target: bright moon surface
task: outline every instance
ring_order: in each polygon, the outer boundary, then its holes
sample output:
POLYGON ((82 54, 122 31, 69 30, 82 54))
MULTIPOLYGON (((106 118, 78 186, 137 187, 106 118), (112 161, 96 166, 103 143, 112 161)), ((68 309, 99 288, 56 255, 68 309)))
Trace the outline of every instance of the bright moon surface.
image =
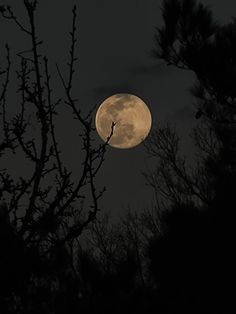
POLYGON ((112 128, 112 123, 115 123, 113 135, 109 141, 109 145, 118 148, 125 149, 134 147, 140 144, 148 135, 150 131, 152 123, 152 119, 151 114, 149 109, 142 99, 134 95, 130 94, 116 94, 106 99, 100 106, 97 111, 95 120, 97 132, 105 142, 110 135, 112 128))

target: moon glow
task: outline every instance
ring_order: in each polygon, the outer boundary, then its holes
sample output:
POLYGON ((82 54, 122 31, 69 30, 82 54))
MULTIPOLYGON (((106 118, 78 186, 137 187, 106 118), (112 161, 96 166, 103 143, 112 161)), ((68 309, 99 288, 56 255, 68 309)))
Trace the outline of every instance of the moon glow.
POLYGON ((125 149, 134 147, 140 144, 148 135, 150 131, 152 123, 152 117, 149 109, 142 99, 132 94, 115 94, 104 101, 97 110, 95 121, 97 131, 102 140, 106 141, 111 134, 112 128, 112 123, 116 123, 113 129, 113 134, 108 144, 117 148, 125 149))

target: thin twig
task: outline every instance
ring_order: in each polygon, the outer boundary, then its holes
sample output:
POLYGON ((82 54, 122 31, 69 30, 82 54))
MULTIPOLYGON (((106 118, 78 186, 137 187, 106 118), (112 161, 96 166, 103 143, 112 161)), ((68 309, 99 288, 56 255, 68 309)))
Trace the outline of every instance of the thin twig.
POLYGON ((60 157, 60 153, 58 149, 58 145, 56 139, 55 131, 55 127, 53 121, 53 113, 51 97, 51 93, 52 91, 50 87, 50 77, 48 69, 48 60, 45 56, 44 60, 45 64, 46 80, 46 85, 48 97, 49 115, 49 121, 51 130, 51 134, 54 148, 55 152, 55 155, 57 162, 58 169, 61 177, 65 176, 64 175, 62 168, 62 163, 60 157))

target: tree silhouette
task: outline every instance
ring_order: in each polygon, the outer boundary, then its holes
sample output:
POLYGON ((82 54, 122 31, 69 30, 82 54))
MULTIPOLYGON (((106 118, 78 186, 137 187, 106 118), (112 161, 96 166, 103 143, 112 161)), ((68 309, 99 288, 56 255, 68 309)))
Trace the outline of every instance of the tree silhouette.
POLYGON ((235 233, 232 222, 235 218, 234 204, 236 200, 234 190, 236 181, 235 128, 236 99, 233 85, 235 74, 235 35, 236 28, 235 19, 229 24, 225 26, 217 25, 213 20, 210 8, 196 1, 174 0, 165 0, 162 9, 164 26, 157 30, 155 56, 164 60, 168 65, 172 65, 184 70, 190 70, 195 73, 196 81, 190 91, 197 100, 197 108, 196 119, 202 119, 193 133, 194 144, 197 149, 197 158, 194 165, 189 166, 185 158, 181 157, 179 150, 179 139, 175 131, 169 126, 157 129, 150 138, 146 146, 148 153, 156 158, 157 162, 156 172, 145 174, 148 183, 155 191, 158 209, 162 210, 161 219, 161 235, 154 236, 149 248, 150 264, 150 270, 155 279, 160 312, 167 313, 232 313, 233 299, 231 290, 232 278, 235 270, 233 252, 235 233))
POLYGON ((60 100, 52 88, 54 78, 49 60, 40 54, 43 44, 37 36, 35 17, 37 13, 37 1, 23 0, 28 19, 26 24, 20 21, 10 6, 0 6, 0 12, 3 18, 14 23, 23 34, 31 40, 31 47, 18 54, 21 68, 17 71, 18 85, 17 101, 20 105, 16 114, 12 118, 8 113, 9 96, 13 65, 11 49, 6 44, 6 64, 0 68, 2 87, 0 92, 1 118, 0 158, 24 155, 24 163, 30 163, 32 172, 18 178, 13 176, 9 168, 0 170, 0 313, 42 313, 159 313, 163 314, 204 313, 225 314, 232 313, 234 298, 232 287, 235 279, 235 259, 234 255, 235 221, 236 146, 235 117, 236 108, 234 83, 236 67, 235 41, 236 27, 235 19, 225 27, 215 23, 210 8, 193 0, 164 0, 162 8, 164 26, 157 30, 155 56, 165 61, 168 65, 191 71, 195 74, 195 84, 190 90, 196 101, 196 118, 199 122, 192 135, 197 155, 191 164, 181 153, 179 146, 180 140, 175 129, 168 125, 155 128, 145 145, 147 154, 155 160, 156 168, 144 174, 147 184, 151 186, 155 195, 155 201, 152 207, 139 212, 128 209, 118 221, 112 221, 106 213, 98 218, 99 200, 105 190, 98 191, 95 180, 104 161, 106 147, 113 132, 114 125, 111 126, 111 133, 105 144, 95 147, 93 139, 92 109, 84 116, 74 95, 73 83, 76 66, 76 32, 77 10, 73 7, 71 39, 67 77, 59 65, 55 67, 65 95, 60 100), (78 123, 79 138, 81 143, 81 162, 76 180, 64 161, 55 117, 60 114, 63 101, 78 123), (33 124, 37 132, 32 132, 33 124))
MULTIPOLYGON (((68 249, 94 219, 100 209, 98 203, 104 192, 104 187, 100 192, 96 186, 95 180, 103 163, 106 147, 113 131, 113 126, 111 126, 111 133, 106 142, 96 147, 93 140, 94 129, 92 119, 93 109, 85 117, 82 113, 73 91, 74 74, 76 65, 76 33, 77 11, 75 5, 73 9, 72 26, 67 79, 62 72, 56 64, 58 75, 63 87, 65 97, 58 99, 51 87, 53 78, 50 73, 49 59, 41 54, 43 42, 37 37, 37 27, 35 20, 38 5, 37 1, 22 0, 28 19, 25 24, 15 14, 11 6, 0 5, 0 12, 3 18, 16 24, 20 32, 30 39, 31 47, 17 54, 20 59, 20 68, 17 72, 18 88, 17 101, 20 105, 12 119, 8 114, 8 99, 12 69, 12 56, 10 48, 6 44, 6 67, 1 69, 2 88, 0 93, 1 117, 1 128, 0 157, 14 155, 16 162, 18 156, 23 152, 26 163, 30 162, 32 171, 18 178, 11 176, 10 168, 0 169, 1 228, 1 254, 5 257, 1 261, 1 304, 6 307, 8 311, 23 313, 49 312, 52 283, 53 277, 67 267, 73 267, 68 249), (72 173, 63 161, 57 137, 57 126, 55 118, 64 102, 70 109, 74 119, 78 122, 78 130, 81 134, 81 164, 76 180, 73 179, 72 173), (34 137, 31 127, 32 123, 37 131, 34 137), (46 282, 50 276, 51 284, 46 282), (45 300, 39 299, 45 294, 45 300), (34 308, 38 301, 38 310, 34 308)), ((60 285, 60 278, 57 276, 57 285, 60 285)))

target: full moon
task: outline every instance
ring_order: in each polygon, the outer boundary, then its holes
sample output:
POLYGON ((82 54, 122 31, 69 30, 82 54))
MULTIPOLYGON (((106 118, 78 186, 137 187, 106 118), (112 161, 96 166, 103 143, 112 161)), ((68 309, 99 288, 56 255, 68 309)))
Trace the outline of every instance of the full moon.
POLYGON ((148 135, 150 131, 152 123, 152 117, 149 109, 142 99, 132 94, 115 94, 104 101, 97 110, 95 121, 97 132, 104 142, 111 136, 112 126, 114 122, 113 134, 108 142, 112 147, 124 149, 132 148, 140 144, 148 135))

